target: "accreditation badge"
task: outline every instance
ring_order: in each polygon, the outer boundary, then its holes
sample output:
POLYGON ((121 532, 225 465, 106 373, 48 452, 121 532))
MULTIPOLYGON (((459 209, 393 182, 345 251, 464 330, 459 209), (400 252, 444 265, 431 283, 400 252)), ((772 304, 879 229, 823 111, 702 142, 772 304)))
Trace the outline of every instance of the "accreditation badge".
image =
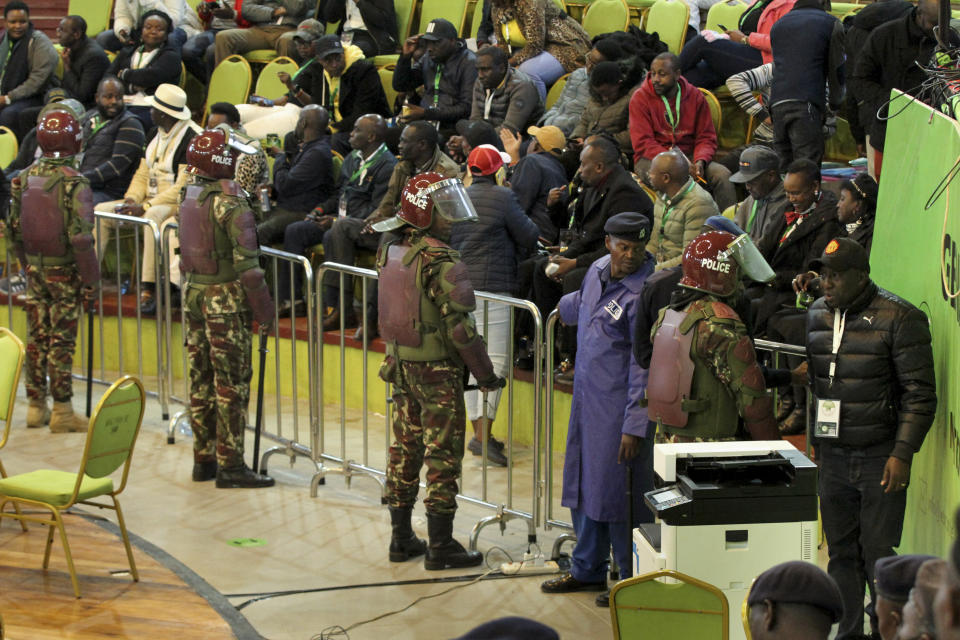
POLYGON ((825 399, 817 398, 817 410, 815 428, 815 436, 822 438, 839 438, 839 422, 841 401, 833 399, 825 399))
POLYGON ((607 313, 615 320, 619 320, 622 314, 622 307, 614 300, 612 300, 606 304, 604 308, 607 313))

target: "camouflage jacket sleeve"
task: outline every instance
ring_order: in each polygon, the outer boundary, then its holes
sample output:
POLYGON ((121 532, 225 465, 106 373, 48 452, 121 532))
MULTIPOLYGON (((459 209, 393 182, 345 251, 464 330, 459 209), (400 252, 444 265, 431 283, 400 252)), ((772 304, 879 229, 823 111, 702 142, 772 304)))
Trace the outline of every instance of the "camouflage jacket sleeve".
POLYGON ((89 182, 84 176, 78 176, 66 179, 65 186, 65 195, 68 204, 74 215, 71 215, 67 225, 67 234, 69 238, 80 234, 91 233, 94 225, 94 217, 93 198, 89 182))
POLYGON ((273 317, 274 305, 265 281, 264 274, 259 265, 259 243, 256 231, 256 224, 253 212, 245 198, 218 193, 214 205, 214 217, 230 238, 233 249, 233 265, 251 308, 255 320, 262 325, 268 325, 273 317))

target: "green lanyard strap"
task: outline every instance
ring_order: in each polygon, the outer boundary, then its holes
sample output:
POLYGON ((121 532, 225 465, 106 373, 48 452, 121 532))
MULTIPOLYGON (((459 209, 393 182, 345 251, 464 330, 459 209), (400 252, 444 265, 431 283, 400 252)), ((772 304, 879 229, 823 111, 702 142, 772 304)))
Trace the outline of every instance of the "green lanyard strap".
MULTIPOLYGON (((352 183, 358 176, 369 168, 382 154, 387 148, 385 144, 382 144, 367 161, 363 162, 361 166, 352 174, 348 182, 352 183)), ((358 158, 360 158, 360 152, 355 150, 358 158)))
POLYGON ((687 187, 675 197, 665 209, 660 228, 660 233, 661 239, 664 235, 665 227, 670 215, 677 205, 692 189, 695 183, 691 180, 687 187))
POLYGON ((438 63, 437 66, 434 81, 433 107, 436 108, 438 107, 439 99, 439 88, 443 65, 438 63))
POLYGON ((671 112, 670 106, 668 101, 664 96, 660 96, 665 106, 665 110, 666 112, 665 117, 673 132, 675 132, 680 122, 680 113, 681 91, 679 84, 678 83, 675 101, 675 114, 671 112))
POLYGON ((755 199, 752 206, 751 212, 748 219, 746 227, 746 231, 749 235, 753 227, 759 202, 755 199))

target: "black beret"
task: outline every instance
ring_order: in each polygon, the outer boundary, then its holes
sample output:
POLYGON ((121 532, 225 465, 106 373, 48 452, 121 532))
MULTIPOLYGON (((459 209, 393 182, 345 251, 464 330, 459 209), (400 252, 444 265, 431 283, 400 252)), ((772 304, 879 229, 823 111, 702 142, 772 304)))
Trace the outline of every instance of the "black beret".
POLYGON ((634 212, 623 212, 610 217, 606 222, 604 226, 604 232, 609 235, 633 241, 645 241, 649 240, 652 228, 652 220, 643 214, 634 212))
POLYGON ((884 557, 877 560, 875 564, 874 580, 877 594, 889 600, 903 604, 907 602, 910 590, 914 585, 919 568, 926 561, 935 559, 935 556, 913 554, 915 555, 897 555, 884 557))
POLYGON ((843 607, 840 592, 834 580, 815 564, 801 561, 791 561, 774 566, 758 576, 751 589, 748 598, 748 605, 753 606, 767 600, 777 603, 789 603, 810 605, 821 609, 830 615, 834 623, 839 621, 843 613, 843 607))
POLYGON ((519 617, 506 617, 486 622, 454 640, 559 640, 559 634, 552 628, 530 619, 519 617))

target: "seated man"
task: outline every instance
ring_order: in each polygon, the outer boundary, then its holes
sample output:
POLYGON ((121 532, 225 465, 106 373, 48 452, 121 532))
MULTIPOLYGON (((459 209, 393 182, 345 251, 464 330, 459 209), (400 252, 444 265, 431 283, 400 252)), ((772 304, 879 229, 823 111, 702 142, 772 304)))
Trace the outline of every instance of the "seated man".
MULTIPOLYGON (((566 139, 563 133, 558 127, 549 125, 541 127, 530 127, 527 131, 532 137, 525 156, 513 165, 509 183, 525 212, 539 228, 542 242, 547 245, 555 245, 558 240, 559 231, 557 222, 551 214, 547 204, 551 190, 567 186, 566 170, 559 159, 566 145, 566 139)), ((512 158, 517 159, 520 154, 520 136, 501 129, 501 138, 505 143, 505 149, 512 158)))
POLYGON ((325 35, 316 42, 316 62, 322 67, 324 78, 321 104, 332 114, 331 129, 331 145, 334 150, 345 155, 351 151, 350 136, 356 119, 365 114, 377 114, 387 118, 392 115, 377 69, 370 61, 364 60, 362 51, 356 46, 343 47, 336 35, 325 35))
POLYGON ((749 625, 752 638, 756 640, 771 640, 777 638, 793 637, 811 640, 827 640, 832 626, 840 620, 843 612, 843 606, 840 592, 834 580, 814 564, 800 561, 794 561, 777 565, 759 575, 754 582, 747 599, 749 625))
POLYGON ((79 170, 89 180, 95 204, 123 198, 140 163, 145 141, 144 131, 139 119, 127 110, 123 101, 124 85, 114 76, 107 76, 100 82, 96 92, 96 107, 85 113, 81 121, 84 134, 84 154, 79 170))
POLYGON ((393 89, 399 92, 414 92, 422 87, 423 93, 420 104, 406 104, 401 119, 403 123, 424 120, 438 123, 441 138, 446 138, 453 133, 457 121, 469 117, 477 73, 475 56, 459 38, 456 28, 447 20, 441 18, 430 21, 424 34, 408 38, 404 43, 393 75, 393 89), (416 51, 425 48, 425 52, 415 64, 411 61, 416 51))
POLYGON ((303 220, 314 207, 328 198, 334 191, 332 158, 327 131, 329 120, 327 112, 322 106, 312 104, 304 107, 300 114, 294 136, 298 142, 296 148, 281 152, 277 147, 271 147, 266 151, 275 156, 273 190, 276 197, 276 206, 265 220, 256 226, 261 244, 272 244, 281 242, 286 228, 289 224, 303 220))
POLYGON ((659 153, 651 164, 647 176, 650 183, 660 195, 654 206, 653 227, 648 248, 655 258, 656 271, 680 265, 686 245, 700 234, 701 228, 709 217, 719 214, 716 204, 710 196, 691 176, 687 159, 678 149, 659 153))
MULTIPOLYGON (((191 120, 185 92, 177 86, 162 83, 153 96, 148 97, 151 107, 151 117, 156 126, 149 136, 146 153, 134 175, 122 201, 107 201, 96 206, 94 210, 140 217, 146 216, 159 226, 177 211, 180 192, 188 178, 184 171, 187 148, 191 140, 202 129, 191 120)), ((145 235, 142 250, 141 282, 143 286, 141 294, 141 312, 147 314, 156 313, 156 248, 152 238, 145 235)), ((110 221, 102 220, 94 228, 94 236, 97 242, 98 253, 102 256, 105 243, 109 236, 103 236, 104 231, 114 226, 110 221)))
POLYGON ((682 77, 677 56, 671 53, 661 53, 654 59, 647 79, 633 95, 629 104, 629 123, 634 153, 634 172, 641 176, 646 175, 652 160, 658 153, 677 147, 691 160, 691 175, 710 190, 721 211, 737 202, 733 185, 729 181, 730 171, 712 160, 717 148, 717 137, 708 106, 701 92, 682 77))
MULTIPOLYGON (((401 159, 394 167, 390 176, 386 192, 376 208, 367 214, 366 219, 338 218, 323 238, 325 261, 354 265, 356 249, 376 251, 382 235, 371 228, 378 221, 392 217, 398 206, 403 188, 411 177, 426 172, 435 172, 447 178, 458 177, 459 165, 440 150, 437 129, 428 122, 420 120, 412 123, 403 129, 398 146, 401 159)), ((339 292, 339 273, 329 272, 323 275, 325 316, 322 325, 325 330, 338 329, 340 325, 339 292)), ((370 323, 366 331, 361 326, 354 337, 370 339, 375 336, 378 294, 376 286, 368 286, 366 303, 370 323)), ((345 288, 344 297, 349 306, 344 311, 344 326, 353 326, 355 322, 352 304, 352 290, 345 288)), ((345 278, 345 287, 352 287, 351 278, 345 278)))
POLYGON ((280 38, 285 34, 294 30, 314 4, 305 0, 244 0, 239 16, 253 25, 243 29, 228 29, 218 32, 215 37, 215 64, 219 64, 225 58, 234 54, 243 54, 253 50, 275 48, 278 55, 292 57, 296 54, 291 38, 280 38))
POLYGON ((730 181, 736 184, 743 184, 749 194, 747 198, 736 207, 735 218, 737 225, 747 233, 755 243, 759 242, 769 227, 778 222, 787 199, 779 172, 780 158, 775 152, 765 146, 752 146, 745 149, 740 155, 738 172, 731 176, 730 181))
POLYGON ((83 17, 76 15, 71 15, 62 19, 57 30, 61 47, 60 56, 63 66, 61 85, 66 91, 68 96, 78 100, 87 108, 94 106, 98 85, 110 64, 107 55, 97 42, 86 37, 87 24, 83 17))
POLYGON ((875 610, 872 617, 876 616, 875 627, 882 640, 894 640, 904 619, 904 608, 910 597, 910 593, 916 580, 917 573, 923 564, 929 560, 935 560, 935 556, 910 554, 887 556, 878 559, 875 564, 874 579, 876 595, 875 600, 875 610))
POLYGON ((470 120, 484 120, 496 127, 506 126, 515 132, 525 132, 528 127, 535 124, 543 113, 543 104, 533 80, 523 72, 509 66, 506 52, 498 47, 488 46, 478 51, 476 55, 477 79, 474 84, 470 120))
MULTIPOLYGON (((354 150, 344 159, 336 189, 328 199, 317 205, 304 221, 291 223, 285 230, 283 251, 306 256, 308 248, 323 241, 325 234, 337 221, 342 225, 364 226, 367 218, 379 205, 387 190, 390 177, 397 160, 384 143, 387 132, 386 122, 380 114, 367 114, 357 119, 350 136, 350 143, 354 150)), ((281 313, 286 314, 301 295, 301 273, 296 269, 294 287, 290 288, 288 268, 279 271, 278 297, 281 313)), ((336 287, 329 287, 325 296, 324 307, 338 307, 338 292, 336 287)), ((345 295, 352 296, 352 278, 347 277, 345 295)))
POLYGON ((327 24, 338 24, 336 35, 338 40, 358 46, 367 58, 371 58, 377 55, 394 53, 397 45, 397 22, 393 0, 326 0, 323 10, 323 19, 327 24))

